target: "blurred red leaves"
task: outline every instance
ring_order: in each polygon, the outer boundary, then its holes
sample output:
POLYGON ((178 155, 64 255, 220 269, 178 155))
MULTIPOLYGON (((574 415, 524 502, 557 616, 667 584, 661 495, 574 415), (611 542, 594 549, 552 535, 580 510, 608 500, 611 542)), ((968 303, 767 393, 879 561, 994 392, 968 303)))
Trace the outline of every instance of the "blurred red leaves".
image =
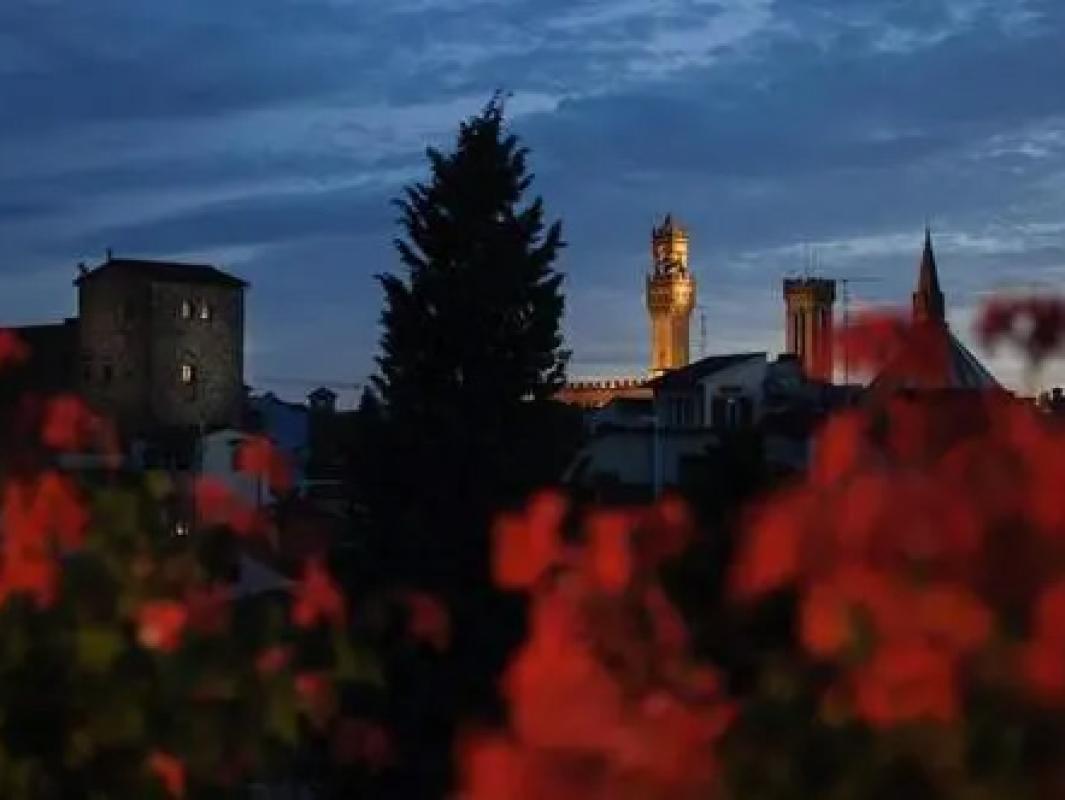
POLYGON ((206 477, 196 479, 193 489, 193 498, 197 516, 201 524, 209 526, 220 526, 227 527, 239 536, 251 536, 267 529, 266 521, 262 513, 250 505, 227 485, 218 479, 206 477))
POLYGON ((188 611, 184 605, 178 602, 161 600, 146 603, 137 611, 137 632, 138 640, 145 648, 169 652, 177 650, 181 645, 183 634, 189 619, 188 611))
POLYGON ((514 515, 496 529, 496 579, 505 588, 525 587, 531 596, 529 635, 506 669, 501 688, 510 710, 510 730, 472 736, 461 747, 463 798, 590 798, 687 796, 710 790, 717 778, 715 745, 733 719, 733 706, 721 695, 721 682, 706 669, 696 666, 687 655, 687 634, 681 618, 652 576, 664 559, 679 553, 690 531, 690 517, 677 500, 668 500, 644 512, 633 509, 594 510, 584 515, 581 539, 561 543, 558 529, 567 507, 561 497, 541 495, 539 509, 532 503, 523 515, 514 515), (665 541, 654 542, 659 532, 665 541))
POLYGON ((589 538, 587 552, 589 556, 589 571, 598 586, 604 591, 619 592, 628 584, 633 569, 630 540, 632 525, 631 516, 623 512, 611 511, 603 511, 589 517, 586 525, 589 538))
POLYGON ((1054 297, 1033 296, 1029 297, 997 297, 988 301, 981 311, 977 326, 977 333, 984 346, 993 347, 1003 342, 1014 345, 1033 363, 1037 365, 1054 352, 1060 351, 1065 340, 1065 299, 1054 297))
POLYGON ((447 609, 438 598, 424 592, 410 591, 403 594, 403 600, 407 610, 407 628, 409 636, 415 641, 424 643, 441 652, 447 650, 450 645, 452 632, 450 617, 447 609))
POLYGON ((771 497, 751 514, 732 573, 732 595, 744 602, 779 589, 794 588, 799 594, 799 641, 810 658, 834 665, 839 679, 829 690, 874 727, 922 721, 945 723, 956 719, 983 660, 994 660, 995 641, 1005 633, 1019 603, 1032 603, 1032 637, 1017 652, 1018 673, 1041 701, 1065 702, 1065 635, 1050 637, 1044 632, 1065 630, 1065 590, 1053 579, 1065 566, 1065 502, 1060 465, 1065 448, 1062 429, 1030 407, 1002 395, 926 396, 889 396, 826 424, 815 442, 814 466, 802 480, 771 497))
POLYGON ((340 627, 346 621, 346 606, 344 597, 321 558, 311 558, 306 562, 301 579, 293 589, 294 597, 291 614, 293 623, 300 627, 309 628, 324 621, 340 627))
POLYGON ((29 357, 29 348, 15 332, 9 329, 0 329, 0 369, 10 366, 24 363, 29 357))
POLYGON ((493 573, 496 584, 502 589, 519 590, 531 587, 559 557, 561 546, 560 528, 568 509, 567 501, 557 492, 543 492, 533 497, 523 512, 502 514, 497 520, 493 532, 493 573))
POLYGON ((42 441, 51 448, 66 452, 84 452, 93 447, 104 445, 104 450, 117 447, 113 432, 103 419, 89 409, 87 405, 77 396, 65 394, 49 398, 45 406, 41 432, 42 441))
POLYGON ((293 685, 297 697, 303 711, 314 726, 320 730, 325 728, 330 718, 335 712, 337 700, 330 674, 324 671, 308 671, 299 673, 295 676, 293 685))
POLYGON ((163 785, 171 796, 177 800, 184 798, 186 789, 186 773, 184 763, 178 758, 165 752, 155 751, 148 757, 147 768, 163 785))
POLYGON ((58 575, 57 555, 82 546, 89 517, 78 493, 69 479, 55 472, 47 472, 35 478, 8 481, 4 488, 0 528, 4 533, 0 550, 0 603, 12 594, 27 594, 42 608, 50 607, 56 599, 58 575))
POLYGON ((337 722, 331 738, 332 754, 335 762, 344 765, 363 764, 372 772, 380 771, 394 763, 395 755, 392 739, 388 732, 380 723, 370 720, 344 717, 337 722))
POLYGON ((236 453, 236 463, 238 471, 261 478, 266 481, 268 486, 276 493, 282 493, 292 488, 292 476, 290 466, 286 457, 270 440, 262 436, 255 436, 247 439, 241 443, 236 453))
POLYGON ((184 603, 188 618, 188 628, 195 633, 206 636, 215 636, 224 635, 229 629, 231 618, 232 590, 227 585, 216 584, 203 586, 192 586, 186 591, 184 603))
POLYGON ((255 666, 258 673, 267 677, 279 674, 292 662, 293 654, 292 648, 281 645, 272 645, 260 651, 255 660, 255 666))
POLYGON ((912 387, 935 388, 943 385, 949 370, 950 335, 947 326, 933 321, 913 321, 910 314, 896 311, 869 311, 858 315, 838 335, 837 353, 845 355, 851 368, 872 375, 891 385, 903 385, 912 387))

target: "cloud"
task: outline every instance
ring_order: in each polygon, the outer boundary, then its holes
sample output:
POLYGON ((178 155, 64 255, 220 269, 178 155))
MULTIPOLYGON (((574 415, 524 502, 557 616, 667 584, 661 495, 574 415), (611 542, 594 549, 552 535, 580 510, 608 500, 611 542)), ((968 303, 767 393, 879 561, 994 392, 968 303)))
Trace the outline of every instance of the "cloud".
POLYGON ((825 271, 881 277, 862 293, 870 299, 907 301, 925 220, 933 219, 949 300, 965 310, 994 287, 1061 278, 1065 252, 1065 97, 1058 87, 1065 8, 1058 0, 936 0, 910 5, 872 0, 398 0, 389 4, 341 0, 191 0, 169 4, 106 0, 77 4, 40 0, 9 0, 0 9, 0 229, 7 251, 0 280, 21 269, 20 307, 48 314, 70 302, 65 266, 112 245, 121 252, 165 256, 194 253, 230 264, 254 282, 253 308, 293 323, 255 328, 257 375, 286 374, 305 356, 335 357, 334 341, 349 342, 351 372, 370 370, 380 298, 370 275, 393 265, 394 210, 388 204, 405 183, 425 176, 424 146, 450 147, 458 120, 476 112, 496 87, 511 88, 510 121, 532 150, 531 164, 549 214, 565 220, 568 326, 575 370, 620 372, 645 366, 646 326, 641 293, 652 217, 671 208, 690 224, 711 350, 779 347, 779 279, 803 266, 805 247, 816 243, 825 271), (53 289, 44 278, 64 273, 53 289))

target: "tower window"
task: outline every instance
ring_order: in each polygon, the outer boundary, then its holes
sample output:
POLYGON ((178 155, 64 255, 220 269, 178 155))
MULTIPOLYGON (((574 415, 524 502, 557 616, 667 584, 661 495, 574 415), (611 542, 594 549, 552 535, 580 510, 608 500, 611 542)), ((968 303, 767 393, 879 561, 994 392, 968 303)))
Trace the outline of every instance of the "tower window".
POLYGON ((180 307, 180 317, 187 320, 193 318, 193 307, 191 302, 187 299, 182 301, 180 307))
POLYGON ((199 316, 200 320, 207 321, 211 319, 212 315, 212 311, 210 305, 204 302, 200 307, 199 312, 199 316))
POLYGON ((111 383, 114 375, 113 370, 113 366, 110 364, 105 364, 102 368, 102 378, 104 383, 107 384, 111 383))
POLYGON ((192 364, 184 363, 180 367, 180 380, 182 384, 190 385, 194 383, 196 379, 196 369, 192 364))

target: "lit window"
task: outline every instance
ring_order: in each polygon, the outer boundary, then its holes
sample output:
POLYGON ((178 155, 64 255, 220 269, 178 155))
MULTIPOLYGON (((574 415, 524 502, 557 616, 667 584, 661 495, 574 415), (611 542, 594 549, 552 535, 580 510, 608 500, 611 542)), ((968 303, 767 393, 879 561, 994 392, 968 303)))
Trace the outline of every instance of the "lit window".
POLYGON ((204 321, 207 321, 211 319, 212 314, 210 306, 205 303, 200 306, 199 314, 199 318, 204 321))
POLYGON ((191 319, 193 315, 193 308, 192 303, 188 300, 182 300, 180 308, 180 315, 182 319, 191 319))
POLYGON ((195 366, 185 363, 180 366, 180 379, 183 384, 191 384, 195 381, 196 373, 195 366))

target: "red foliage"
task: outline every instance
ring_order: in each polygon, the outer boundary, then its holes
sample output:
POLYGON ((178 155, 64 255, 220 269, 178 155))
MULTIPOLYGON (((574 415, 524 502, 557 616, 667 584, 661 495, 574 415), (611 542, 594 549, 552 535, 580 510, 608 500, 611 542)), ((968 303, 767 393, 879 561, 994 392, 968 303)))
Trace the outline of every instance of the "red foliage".
POLYGON ((236 454, 237 469, 242 472, 260 477, 265 480, 272 490, 279 493, 289 490, 292 486, 291 470, 286 456, 268 439, 261 436, 246 439, 240 446, 236 454))
POLYGON ((989 300, 982 310, 977 327, 978 335, 985 346, 991 347, 1003 342, 1011 343, 1022 351, 1029 360, 1037 364, 1056 351, 1060 350, 1065 342, 1065 299, 1053 297, 1033 297, 1001 298, 989 300))
POLYGON ((857 371, 880 375, 889 382, 933 388, 942 384, 947 374, 949 365, 949 332, 945 326, 934 322, 914 322, 908 313, 887 311, 861 313, 838 336, 839 344, 836 352, 846 355, 851 366, 857 371))
POLYGON ((369 720, 350 718, 342 718, 336 725, 332 738, 332 752, 334 760, 342 765, 363 764, 373 771, 378 771, 391 765, 396 758, 391 737, 386 729, 379 723, 369 720))
POLYGON ((76 395, 58 395, 49 399, 46 404, 41 434, 43 442, 50 447, 67 452, 82 452, 94 444, 102 425, 101 421, 76 395))
POLYGON ((163 785, 172 797, 179 800, 185 796, 186 786, 186 775, 184 763, 178 758, 165 752, 155 751, 148 757, 147 768, 163 785))
POLYGON ((633 567, 630 540, 633 524, 632 515, 616 511, 603 511, 590 516, 586 523, 589 539, 587 551, 589 558, 588 570, 593 580, 604 591, 619 592, 626 587, 630 579, 633 567))
POLYGON ((0 603, 12 594, 19 593, 33 597, 38 606, 44 608, 52 605, 56 596, 58 576, 57 554, 81 546, 89 517, 72 483, 56 472, 48 472, 36 478, 20 481, 10 480, 4 488, 2 513, 0 520, 4 534, 0 548, 3 558, 0 568, 0 603))
POLYGON ((177 602, 164 600, 148 602, 140 608, 137 614, 138 640, 144 647, 165 652, 172 652, 180 647, 184 630, 188 622, 188 612, 185 606, 177 602))
POLYGON ((499 517, 493 531, 493 574, 497 585, 502 589, 520 590, 532 586, 560 556, 561 549, 559 529, 569 506, 560 494, 546 491, 532 498, 523 513, 504 514, 499 517))
POLYGON ((303 576, 294 589, 294 600, 292 608, 292 619, 295 625, 306 628, 311 627, 321 622, 330 622, 335 625, 343 625, 346 618, 346 609, 343 595, 320 558, 312 558, 305 563, 303 576))
POLYGON ((407 624, 409 635, 416 641, 423 642, 439 651, 446 651, 450 644, 452 633, 450 619, 447 609, 439 599, 423 592, 410 591, 403 596, 408 612, 407 624))
POLYGON ((336 707, 336 698, 331 678, 328 672, 301 672, 295 676, 293 685, 304 712, 313 725, 320 729, 324 728, 336 707))
POLYGON ((197 634, 209 636, 223 635, 229 630, 231 619, 231 611, 232 591, 227 585, 195 586, 186 592, 184 605, 188 616, 188 628, 197 634))
POLYGON ((0 329, 0 369, 9 366, 23 363, 29 358, 29 349, 19 336, 9 329, 0 329))
POLYGON ((495 540, 497 562, 536 553, 536 568, 519 570, 519 563, 496 571, 497 580, 509 589, 522 584, 531 591, 530 634, 505 671, 501 689, 510 709, 510 728, 505 733, 471 736, 461 749, 463 797, 472 800, 495 798, 587 798, 700 796, 711 790, 718 776, 713 750, 735 713, 723 696, 717 676, 687 660, 687 634, 676 611, 651 577, 661 554, 640 546, 640 534, 653 537, 652 525, 661 518, 678 533, 689 524, 686 512, 669 505, 643 515, 628 511, 597 511, 586 516, 583 541, 560 548, 556 532, 565 504, 556 502, 553 513, 541 516, 542 526, 504 528, 495 540))
POLYGON ((890 399, 879 409, 848 413, 842 421, 826 426, 818 440, 816 465, 802 482, 768 501, 746 529, 732 577, 733 595, 743 601, 783 587, 794 587, 800 596, 800 642, 811 658, 835 665, 840 680, 829 690, 875 727, 916 721, 950 722, 957 717, 973 682, 996 672, 978 669, 985 660, 994 661, 995 643, 1020 603, 1032 605, 1032 636, 1017 653, 1018 673, 1041 701, 1065 702, 1065 585, 1056 577, 1065 565, 1065 502, 1059 465, 1065 442, 1061 430, 1023 404, 995 396, 969 402, 948 419, 954 407, 920 399, 890 399))
POLYGON ((252 507, 230 489, 227 485, 216 479, 205 477, 196 480, 193 492, 197 517, 202 524, 210 526, 225 526, 240 536, 250 536, 260 533, 266 529, 267 523, 262 513, 252 507))
POLYGON ((268 676, 276 675, 286 668, 292 661, 293 653, 290 647, 279 645, 273 645, 261 651, 255 661, 256 669, 261 675, 268 676))

